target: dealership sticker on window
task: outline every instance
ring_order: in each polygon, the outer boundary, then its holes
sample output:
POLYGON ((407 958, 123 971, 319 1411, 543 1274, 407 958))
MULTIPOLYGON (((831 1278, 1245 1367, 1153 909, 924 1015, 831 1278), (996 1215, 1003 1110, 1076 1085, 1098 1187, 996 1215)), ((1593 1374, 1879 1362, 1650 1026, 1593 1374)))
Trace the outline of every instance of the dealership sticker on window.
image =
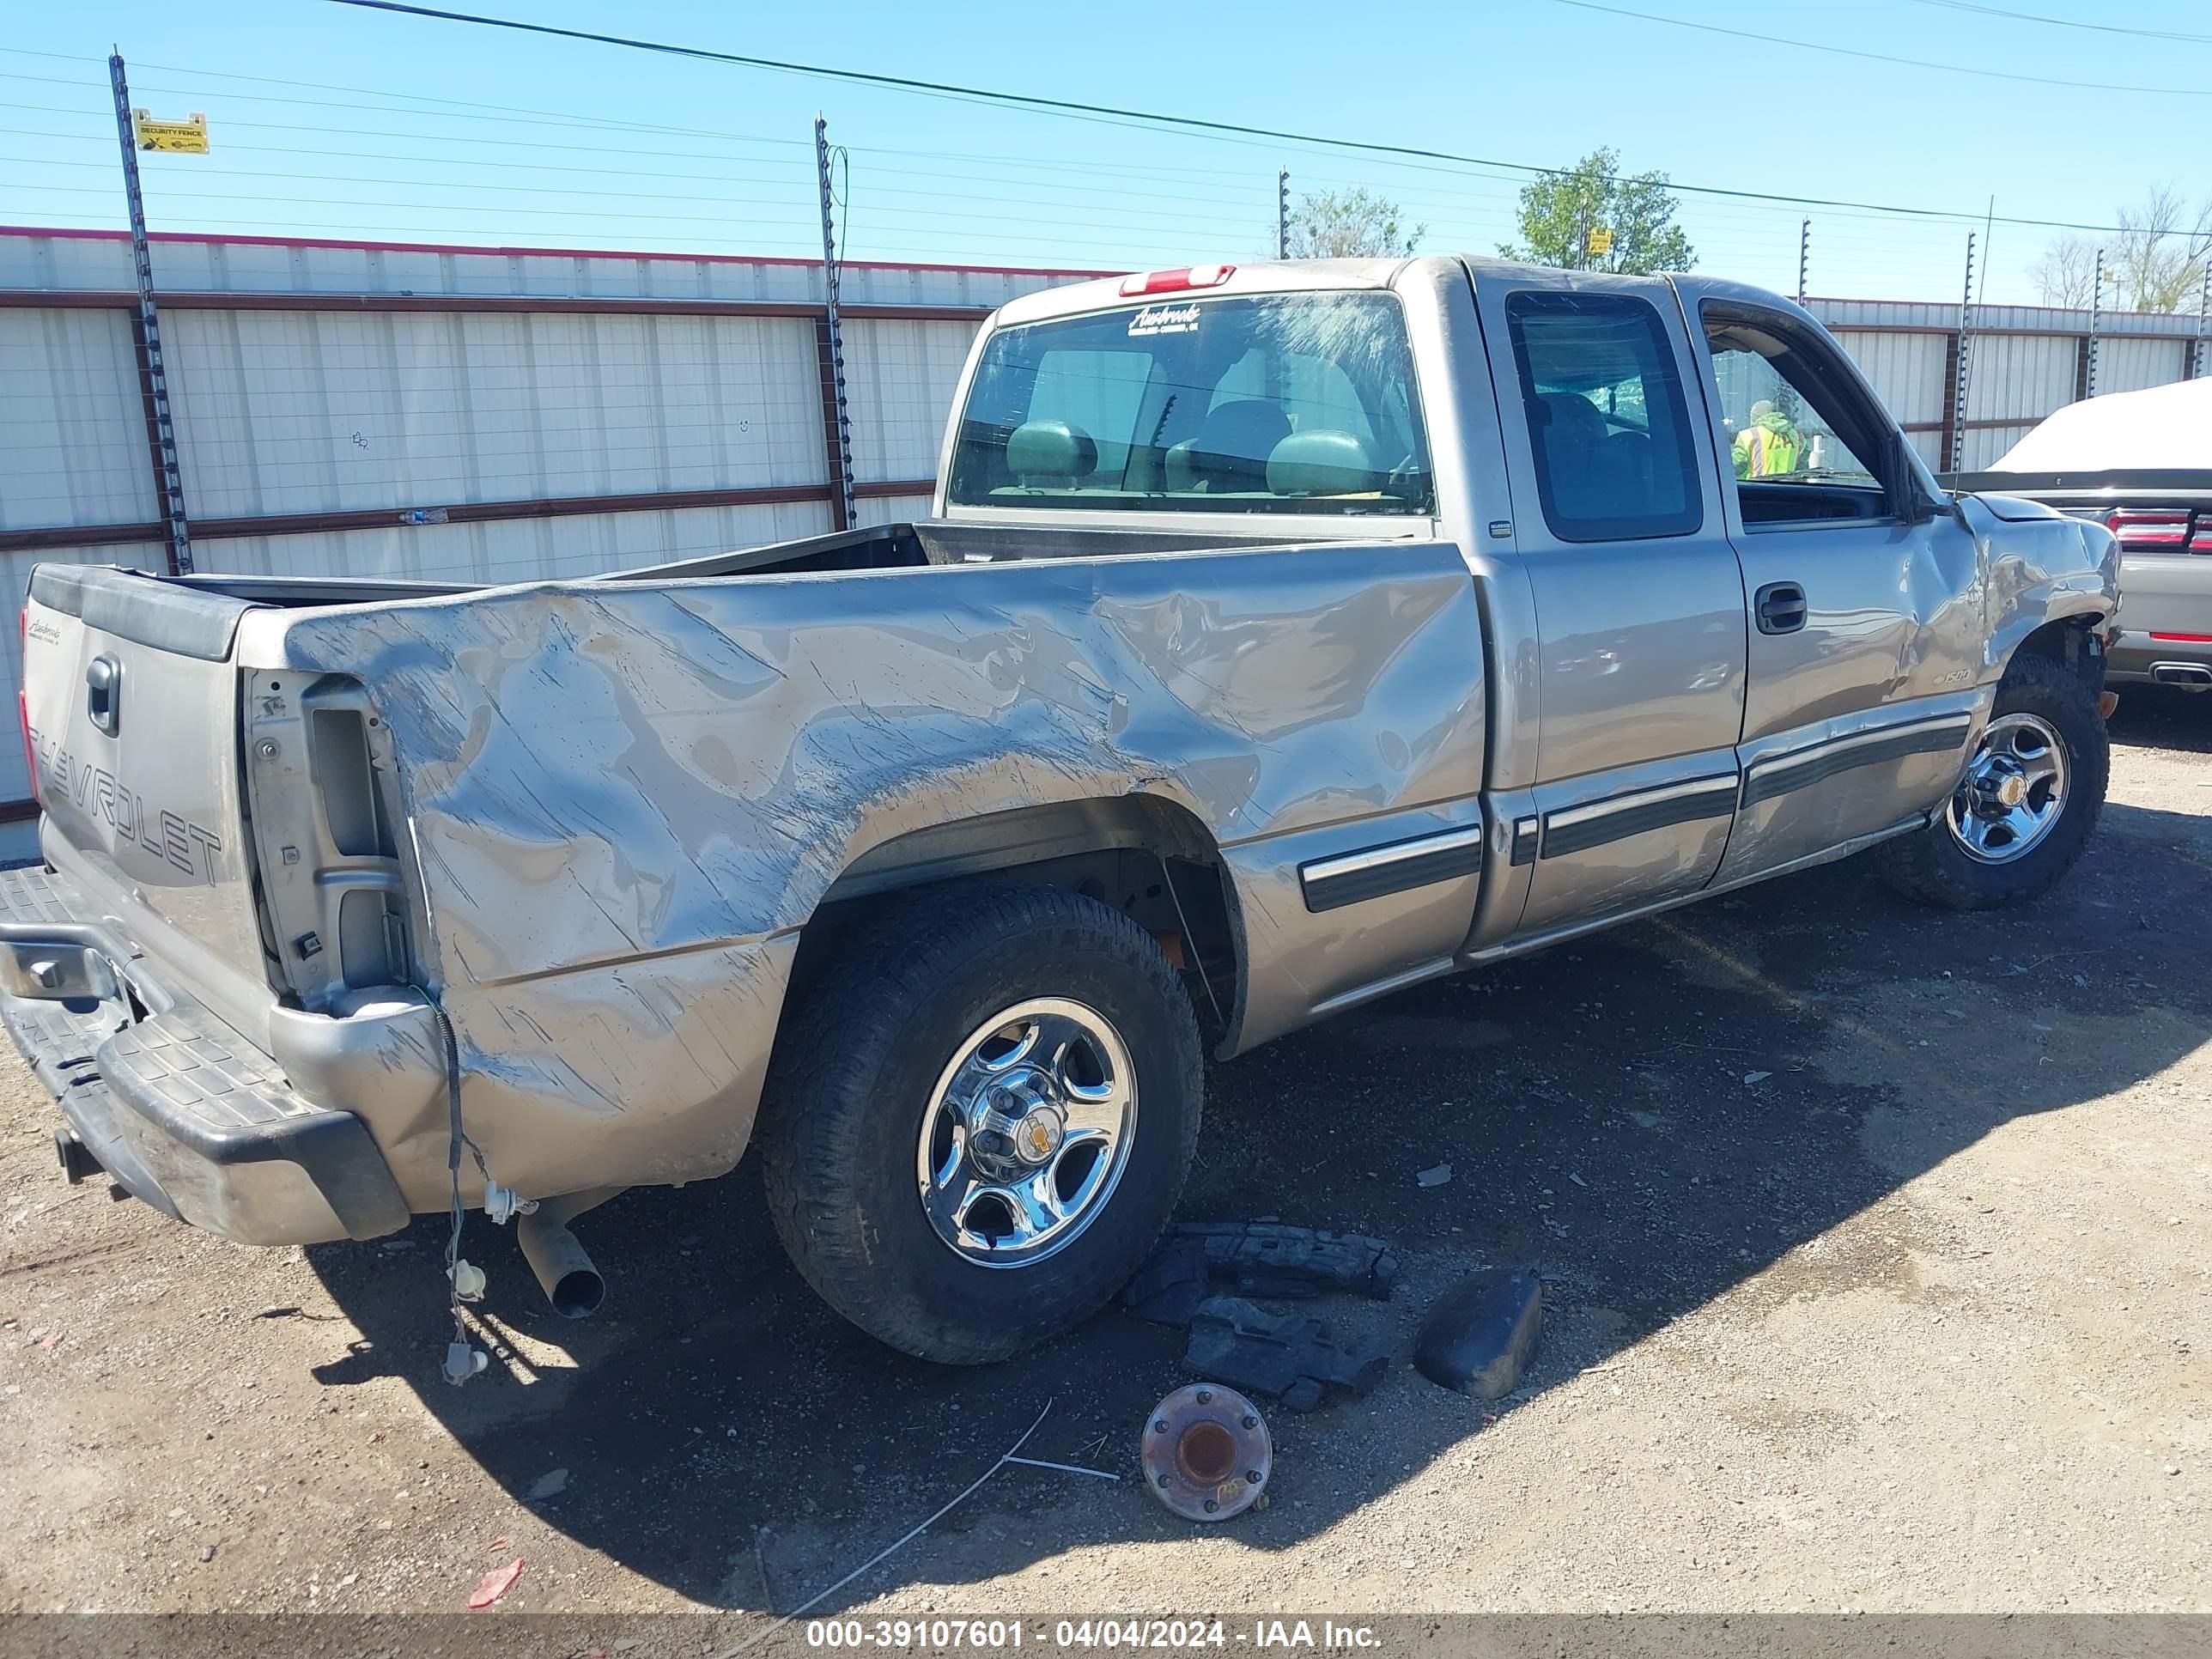
POLYGON ((1146 307, 1133 316, 1126 332, 1129 337, 1197 332, 1201 307, 1194 303, 1146 307))

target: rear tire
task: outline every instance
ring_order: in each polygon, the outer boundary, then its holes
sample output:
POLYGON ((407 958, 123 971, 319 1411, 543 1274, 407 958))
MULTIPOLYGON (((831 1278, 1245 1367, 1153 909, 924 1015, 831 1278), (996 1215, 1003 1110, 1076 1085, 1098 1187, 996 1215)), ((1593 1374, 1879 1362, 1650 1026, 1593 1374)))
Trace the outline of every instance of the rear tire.
POLYGON ((1888 843, 1881 851, 1885 878, 1900 891, 1934 906, 1957 910, 1986 909, 2038 896, 2053 886, 2078 860, 2102 809, 2109 776, 2109 737, 2098 712, 2098 690, 2067 664, 2038 653, 2015 656, 1999 686, 1990 718, 1958 788, 1926 829, 1888 843), (2055 775, 2064 793, 2044 823, 2036 819, 2037 792, 2049 783, 2029 784, 2012 811, 2021 813, 2015 830, 2000 816, 2008 769, 2018 769, 2005 751, 2008 745, 2027 753, 2030 764, 2021 775, 2055 775))
POLYGON ((846 971, 832 970, 787 1016, 769 1069, 757 1133, 772 1222, 798 1270, 831 1307, 881 1341, 920 1358, 955 1364, 994 1362, 1069 1328, 1103 1306, 1144 1261, 1173 1211, 1194 1152, 1203 1091, 1200 1042, 1190 1000, 1158 944, 1126 914, 1078 894, 1036 887, 951 887, 931 891, 839 945, 846 971))

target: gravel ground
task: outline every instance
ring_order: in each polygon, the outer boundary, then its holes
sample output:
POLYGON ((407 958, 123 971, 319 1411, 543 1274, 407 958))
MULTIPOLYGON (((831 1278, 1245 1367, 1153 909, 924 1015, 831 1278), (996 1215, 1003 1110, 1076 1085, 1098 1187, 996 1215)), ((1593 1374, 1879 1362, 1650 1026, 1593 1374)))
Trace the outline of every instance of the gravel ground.
MULTIPOLYGON (((826 1605, 892 1612, 1662 1611, 2212 1610, 2212 1308, 2204 1245, 2212 1169, 2212 989, 2202 969, 2212 897, 2212 702, 2131 694, 2118 718, 2112 805, 2081 867, 2043 903, 1994 916, 1942 917, 1891 896, 1861 863, 1809 873, 1477 975, 1419 988, 1211 1071, 1209 1116, 1185 1212, 1386 1233, 1407 1262, 1395 1300, 1320 1306, 1340 1328, 1409 1342, 1428 1299, 1472 1266, 1534 1262, 1547 1279, 1549 1321, 1525 1388, 1491 1408, 1432 1388, 1401 1362, 1368 1401, 1271 1419, 1279 1455, 1271 1507, 1214 1529, 1175 1522, 1137 1486, 1014 1468, 826 1605), (1447 1161, 1454 1178, 1425 1189, 1415 1171, 1447 1161)), ((371 1245, 264 1251, 228 1245, 57 1176, 48 1103, 10 1052, 0 1067, 0 1610, 456 1611, 489 1567, 527 1562, 498 1614, 789 1608, 894 1540, 979 1475, 1050 1401, 1029 1453, 1127 1472, 1151 1402, 1186 1379, 1176 1334, 1110 1315, 1031 1357, 982 1372, 945 1372, 887 1353, 823 1312, 781 1259, 760 1213, 757 1176, 618 1200, 580 1225, 611 1283, 599 1318, 568 1325, 544 1311, 512 1241, 474 1220, 468 1252, 492 1274, 481 1326, 501 1357, 466 1389, 443 1385, 439 1228, 371 1245)))

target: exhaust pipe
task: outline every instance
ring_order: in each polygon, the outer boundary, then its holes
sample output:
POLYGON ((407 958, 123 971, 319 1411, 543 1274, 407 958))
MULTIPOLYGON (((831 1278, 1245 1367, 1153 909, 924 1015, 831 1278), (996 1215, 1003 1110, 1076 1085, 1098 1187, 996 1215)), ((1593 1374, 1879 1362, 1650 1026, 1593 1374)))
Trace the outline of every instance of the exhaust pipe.
POLYGON ((2190 690, 2203 690, 2212 686, 2212 669, 2202 665, 2181 663, 2160 663, 2152 665, 2151 674, 2154 680, 2161 684, 2178 685, 2190 690))
POLYGON ((594 1312, 605 1299, 605 1280, 568 1224, 580 1215, 621 1194, 626 1188, 610 1187, 539 1200, 534 1210, 516 1218, 516 1240, 553 1310, 565 1318, 581 1319, 594 1312))

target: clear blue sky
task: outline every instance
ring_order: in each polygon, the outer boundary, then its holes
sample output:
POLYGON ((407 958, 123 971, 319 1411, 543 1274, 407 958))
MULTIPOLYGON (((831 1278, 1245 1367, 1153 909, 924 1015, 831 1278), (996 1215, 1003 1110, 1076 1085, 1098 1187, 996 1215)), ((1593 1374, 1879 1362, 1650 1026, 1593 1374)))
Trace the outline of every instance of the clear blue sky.
MULTIPOLYGON (((124 222, 101 58, 113 42, 133 65, 134 101, 166 115, 205 111, 216 134, 213 156, 148 158, 147 195, 154 228, 789 255, 819 254, 809 125, 818 109, 850 155, 850 258, 1121 267, 1257 255, 1271 240, 1277 167, 1290 168, 1294 192, 1362 183, 1399 200, 1428 229, 1424 246, 1489 252, 1510 235, 1517 176, 1485 169, 1401 164, 1271 141, 1219 141, 289 0, 233 0, 217 8, 134 0, 64 5, 15 3, 0 53, 0 222, 81 227, 124 222)), ((696 0, 483 0, 465 9, 746 52, 1557 166, 1601 144, 1686 183, 1886 202, 2102 223, 2154 184, 2212 197, 2212 99, 2007 82, 1732 39, 1536 0, 1100 5, 850 3, 736 7, 696 0)), ((1630 9, 1857 51, 2080 82, 2212 89, 2212 41, 2142 40, 2002 18, 1927 0, 1619 0, 1630 9)), ((1926 224, 1813 209, 1812 291, 1956 302, 1966 220, 1926 224)), ((1801 210, 1686 195, 1682 216, 1705 270, 1793 289, 1801 210)), ((2003 9, 2212 37, 2205 0, 1987 0, 2003 9)), ((1985 299, 2033 301, 2027 270, 2054 232, 1997 224, 1985 299)))

